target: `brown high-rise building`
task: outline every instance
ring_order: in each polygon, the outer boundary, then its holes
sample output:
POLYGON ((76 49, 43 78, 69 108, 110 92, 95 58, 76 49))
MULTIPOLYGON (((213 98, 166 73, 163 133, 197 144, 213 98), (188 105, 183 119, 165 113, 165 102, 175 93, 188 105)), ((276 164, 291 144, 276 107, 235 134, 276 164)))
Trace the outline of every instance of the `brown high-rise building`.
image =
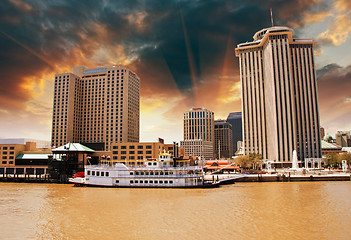
POLYGON ((307 158, 321 158, 319 111, 313 50, 316 43, 311 39, 293 39, 294 30, 286 27, 272 27, 261 30, 254 35, 254 41, 245 43, 239 44, 235 51, 239 59, 242 90, 243 132, 244 150, 245 154, 254 153, 262 154, 263 158, 274 161, 276 166, 291 166, 293 150, 297 151, 298 160, 303 161, 307 158))
POLYGON ((77 66, 73 68, 73 73, 61 73, 55 75, 55 84, 53 108, 52 137, 52 145, 58 147, 70 142, 78 142, 84 144, 97 150, 111 150, 111 143, 126 142, 139 142, 140 102, 139 94, 140 80, 138 76, 126 67, 120 66, 107 66, 88 69, 86 66, 77 66))

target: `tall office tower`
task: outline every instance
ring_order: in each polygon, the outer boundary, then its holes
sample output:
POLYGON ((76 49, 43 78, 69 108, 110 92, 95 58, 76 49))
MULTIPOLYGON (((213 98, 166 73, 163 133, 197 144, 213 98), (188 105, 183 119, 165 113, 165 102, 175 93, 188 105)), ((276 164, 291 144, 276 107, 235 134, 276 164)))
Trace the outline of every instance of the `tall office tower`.
POLYGON ((229 122, 232 126, 232 153, 235 154, 235 153, 238 149, 237 148, 237 143, 238 141, 242 141, 242 113, 240 112, 232 112, 231 114, 230 112, 227 118, 227 122, 229 122))
POLYGON ((307 158, 321 158, 319 113, 313 51, 316 42, 311 39, 293 39, 294 30, 286 27, 270 27, 257 32, 253 37, 255 41, 239 44, 235 50, 236 54, 239 58, 242 91, 243 127, 244 154, 253 153, 262 154, 263 158, 274 161, 276 166, 291 166, 293 150, 297 151, 298 159, 303 161, 307 158))
POLYGON ((184 141, 180 142, 181 147, 185 149, 186 155, 190 155, 200 157, 205 157, 206 160, 213 158, 214 136, 214 113, 202 107, 203 108, 193 108, 189 111, 184 114, 184 141), (196 151, 196 152, 192 151, 196 148, 200 148, 200 152, 196 151), (213 146, 211 150, 208 150, 209 146, 213 146), (206 156, 202 155, 206 151, 206 156), (211 152, 212 155, 207 153, 211 152))
POLYGON ((78 142, 91 147, 96 150, 110 150, 111 143, 126 142, 139 142, 140 101, 139 96, 139 88, 140 80, 138 76, 127 68, 122 66, 112 66, 100 67, 89 69, 84 66, 77 66, 73 68, 73 73, 63 73, 55 75, 55 85, 53 109, 52 136, 52 145, 59 146, 66 144, 68 142, 78 142))
POLYGON ((215 156, 217 159, 224 158, 230 158, 233 156, 232 131, 232 125, 228 122, 225 120, 215 120, 214 123, 214 134, 215 138, 214 143, 214 150, 215 156))

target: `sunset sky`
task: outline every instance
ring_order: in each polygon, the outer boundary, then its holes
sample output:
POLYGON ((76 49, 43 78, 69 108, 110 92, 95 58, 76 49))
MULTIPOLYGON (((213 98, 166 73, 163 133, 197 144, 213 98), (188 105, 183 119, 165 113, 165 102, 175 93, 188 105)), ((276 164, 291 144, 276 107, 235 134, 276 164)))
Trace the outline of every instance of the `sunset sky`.
POLYGON ((158 136, 164 138, 166 143, 183 140, 182 123, 183 113, 192 107, 203 106, 215 113, 215 119, 226 118, 229 112, 241 111, 241 98, 238 60, 234 55, 234 49, 237 44, 252 40, 254 33, 271 25, 269 8, 273 8, 274 24, 278 26, 287 26, 295 29, 295 38, 312 38, 318 42, 315 52, 315 58, 318 80, 319 107, 321 120, 321 126, 325 127, 327 133, 334 135, 336 130, 351 130, 351 0, 345 0, 257 0, 249 1, 239 0, 221 1, 179 0, 139 1, 135 0, 115 1, 41 1, 1 0, 0 8, 0 138, 30 138, 50 140, 54 78, 54 73, 71 72, 74 65, 84 65, 91 67, 106 65, 125 65, 138 74, 141 79, 141 141, 157 141, 158 136))

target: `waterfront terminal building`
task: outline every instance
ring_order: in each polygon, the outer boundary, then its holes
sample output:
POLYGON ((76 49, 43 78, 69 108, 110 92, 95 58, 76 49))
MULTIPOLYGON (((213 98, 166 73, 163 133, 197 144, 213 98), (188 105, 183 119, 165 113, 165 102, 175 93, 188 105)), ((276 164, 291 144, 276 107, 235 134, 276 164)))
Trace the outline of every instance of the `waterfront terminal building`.
POLYGON ((253 37, 254 41, 238 44, 235 53, 239 58, 242 93, 243 140, 245 154, 254 153, 262 154, 263 159, 269 159, 278 167, 289 167, 292 163, 293 150, 297 150, 297 155, 300 162, 308 158, 321 158, 320 133, 320 124, 313 50, 316 44, 312 39, 293 39, 294 31, 287 27, 273 27, 259 30, 253 37))

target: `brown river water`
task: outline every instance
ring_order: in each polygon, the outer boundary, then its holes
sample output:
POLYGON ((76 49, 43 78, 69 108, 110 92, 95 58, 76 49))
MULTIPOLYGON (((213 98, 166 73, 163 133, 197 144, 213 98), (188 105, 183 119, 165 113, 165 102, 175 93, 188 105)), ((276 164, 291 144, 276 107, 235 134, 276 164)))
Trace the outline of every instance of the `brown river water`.
POLYGON ((351 239, 351 182, 283 182, 278 183, 238 183, 234 185, 223 186, 217 189, 123 189, 101 188, 77 188, 70 185, 14 183, 0 183, 0 239, 168 239, 295 239, 351 239))

